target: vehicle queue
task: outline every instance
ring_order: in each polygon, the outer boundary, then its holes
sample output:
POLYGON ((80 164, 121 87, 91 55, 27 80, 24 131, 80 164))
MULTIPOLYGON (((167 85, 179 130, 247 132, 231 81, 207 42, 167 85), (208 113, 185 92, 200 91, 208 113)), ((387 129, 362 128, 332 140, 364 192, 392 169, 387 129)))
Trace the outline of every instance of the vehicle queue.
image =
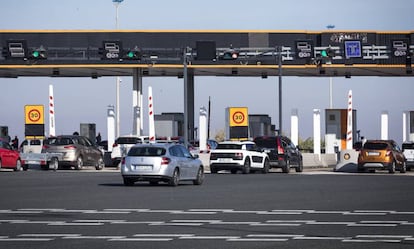
MULTIPOLYGON (((112 166, 116 166, 120 169, 124 185, 131 186, 137 181, 146 181, 153 185, 164 182, 171 186, 177 186, 180 181, 190 180, 196 185, 201 185, 204 180, 205 168, 197 153, 193 152, 197 149, 192 145, 184 146, 182 140, 158 140, 151 144, 147 137, 122 136, 118 138, 112 152, 112 166)), ((221 171, 228 171, 235 175, 238 171, 246 174, 258 171, 267 174, 271 168, 280 168, 283 173, 289 173, 292 167, 297 172, 303 172, 303 157, 298 145, 297 147, 287 136, 261 136, 249 141, 226 141, 217 143, 213 140, 209 140, 209 169, 213 175, 221 171)), ((73 168, 80 171, 85 166, 94 166, 96 170, 101 170, 105 167, 104 162, 104 149, 86 137, 77 135, 63 135, 42 140, 24 140, 18 151, 9 143, 4 140, 0 139, 0 168, 8 168, 17 171, 27 170, 30 164, 40 164, 42 169, 73 168), (28 159, 27 155, 60 155, 55 157, 51 156, 42 162, 28 159)), ((401 149, 394 140, 367 140, 358 148, 359 152, 357 167, 358 172, 385 170, 391 173, 398 171, 404 173, 414 167, 414 142, 404 142, 401 149)))

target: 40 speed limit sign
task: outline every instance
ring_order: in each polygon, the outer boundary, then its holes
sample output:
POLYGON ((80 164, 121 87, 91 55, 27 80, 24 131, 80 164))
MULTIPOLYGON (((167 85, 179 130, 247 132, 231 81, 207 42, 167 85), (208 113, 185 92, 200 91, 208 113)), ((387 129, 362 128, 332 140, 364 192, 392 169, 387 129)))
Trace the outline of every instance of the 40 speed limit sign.
POLYGON ((44 124, 44 106, 42 105, 26 105, 25 108, 25 124, 44 124))
POLYGON ((246 107, 230 107, 229 110, 229 125, 230 127, 239 126, 248 126, 248 108, 246 107))

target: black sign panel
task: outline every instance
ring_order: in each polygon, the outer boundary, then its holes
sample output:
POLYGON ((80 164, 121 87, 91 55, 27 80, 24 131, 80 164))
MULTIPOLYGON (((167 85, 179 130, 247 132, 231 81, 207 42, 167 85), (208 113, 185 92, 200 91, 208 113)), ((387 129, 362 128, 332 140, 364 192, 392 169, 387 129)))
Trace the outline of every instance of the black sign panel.
POLYGON ((45 133, 44 124, 26 124, 25 127, 25 136, 44 136, 45 133))
POLYGON ((27 44, 26 40, 8 40, 7 42, 5 54, 4 56, 7 58, 21 58, 23 59, 27 57, 28 51, 27 44))
POLYGON ((409 55, 409 39, 397 39, 391 41, 392 43, 392 56, 395 57, 405 57, 409 55))
POLYGON ((300 41, 296 41, 296 54, 297 58, 301 59, 305 59, 312 58, 313 56, 314 49, 313 48, 313 41, 311 40, 304 40, 300 41))
POLYGON ((122 59, 122 45, 121 41, 103 41, 102 55, 102 59, 111 60, 117 60, 122 59))

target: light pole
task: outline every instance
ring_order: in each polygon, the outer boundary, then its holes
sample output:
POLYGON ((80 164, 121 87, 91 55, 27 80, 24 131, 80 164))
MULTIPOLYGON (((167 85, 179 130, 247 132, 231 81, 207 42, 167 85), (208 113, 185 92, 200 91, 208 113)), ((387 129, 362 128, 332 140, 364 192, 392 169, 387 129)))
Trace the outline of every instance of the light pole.
MULTIPOLYGON (((332 109, 333 109, 333 79, 331 75, 329 78, 329 108, 332 109)), ((325 27, 329 30, 331 30, 335 28, 335 25, 330 24, 325 27)))
MULTIPOLYGON (((119 137, 120 135, 120 99, 119 101, 120 95, 120 85, 121 79, 122 78, 118 77, 116 79, 116 137, 119 137)), ((114 3, 116 11, 115 22, 116 29, 119 29, 118 16, 118 9, 121 2, 123 2, 123 0, 112 0, 113 4, 114 3)))

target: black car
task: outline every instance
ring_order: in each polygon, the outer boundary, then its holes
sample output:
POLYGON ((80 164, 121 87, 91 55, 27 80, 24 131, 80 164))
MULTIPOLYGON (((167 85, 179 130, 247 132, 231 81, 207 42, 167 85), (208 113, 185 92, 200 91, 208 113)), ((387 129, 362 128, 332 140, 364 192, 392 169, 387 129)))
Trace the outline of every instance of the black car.
POLYGON ((264 150, 269 156, 270 162, 270 166, 273 168, 281 168, 284 173, 289 173, 291 168, 295 168, 296 172, 303 172, 303 158, 301 153, 299 149, 288 137, 282 136, 261 136, 255 138, 254 141, 258 147, 264 150))

